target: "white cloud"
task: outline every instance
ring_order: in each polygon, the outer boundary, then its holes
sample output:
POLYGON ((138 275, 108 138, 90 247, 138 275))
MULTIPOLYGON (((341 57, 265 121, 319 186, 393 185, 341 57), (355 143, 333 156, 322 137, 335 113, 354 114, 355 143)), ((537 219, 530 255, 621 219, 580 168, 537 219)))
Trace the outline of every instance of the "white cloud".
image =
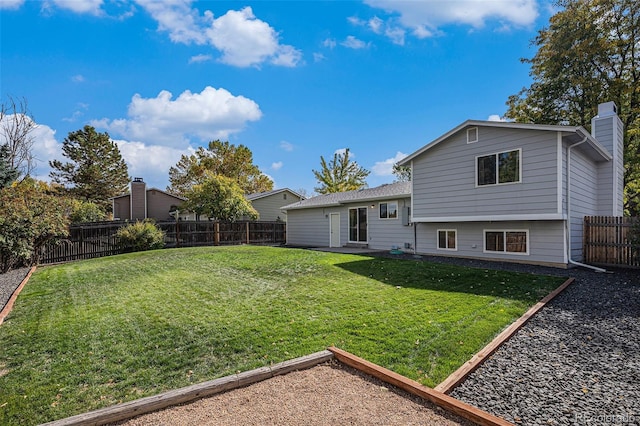
POLYGON ((279 147, 285 151, 290 152, 294 150, 294 145, 286 141, 281 141, 279 147))
POLYGON ((72 75, 71 79, 73 82, 78 83, 84 82, 85 80, 84 76, 80 74, 78 74, 73 76, 72 75))
POLYGON ((168 32, 170 38, 173 42, 189 44, 193 43, 201 45, 207 43, 207 38, 201 27, 207 23, 208 13, 203 18, 197 10, 191 8, 192 0, 155 1, 157 0, 136 0, 136 3, 146 10, 158 24, 158 30, 168 32))
POLYGON ((323 41, 323 46, 328 48, 331 49, 335 48, 337 44, 335 39, 332 39, 328 38, 323 41))
POLYGON ((278 161, 271 164, 271 169, 275 171, 276 171, 280 170, 283 166, 283 162, 282 161, 278 161))
POLYGON ((69 10, 75 13, 86 13, 98 16, 104 13, 102 9, 103 4, 103 0, 52 0, 55 5, 60 8, 69 10))
POLYGON ((487 120, 489 121, 498 122, 506 122, 507 120, 496 114, 493 114, 489 116, 487 120))
POLYGON ((206 31, 206 35, 210 43, 223 53, 221 60, 224 63, 241 67, 253 66, 269 60, 274 65, 294 67, 301 61, 302 53, 292 46, 279 44, 278 34, 269 24, 256 18, 250 6, 239 11, 229 10, 225 15, 213 20, 211 26, 206 31))
POLYGON ((375 33, 379 34, 383 32, 382 31, 384 26, 384 21, 376 16, 374 17, 368 21, 368 25, 371 30, 375 33))
POLYGON ((385 34, 394 44, 401 45, 405 45, 405 37, 406 31, 399 27, 387 27, 385 30, 385 34))
POLYGON ((354 36, 349 35, 341 44, 343 46, 353 49, 362 49, 367 48, 371 45, 370 44, 358 39, 354 36))
POLYGON ((247 122, 260 120, 262 113, 257 103, 242 96, 235 96, 223 88, 218 89, 208 86, 200 93, 193 93, 187 89, 173 101, 171 92, 163 90, 154 98, 144 98, 138 94, 134 95, 128 109, 128 119, 106 119, 92 121, 92 125, 99 128, 105 128, 128 139, 166 146, 183 146, 190 143, 191 137, 202 141, 227 138, 231 134, 241 131, 247 122))
POLYGON ((154 186, 164 190, 167 182, 169 169, 177 163, 182 155, 190 155, 194 152, 193 148, 189 147, 182 149, 156 145, 148 145, 141 142, 118 140, 114 140, 118 147, 127 165, 130 176, 135 177, 142 177, 150 186, 154 186))
POLYGON ((189 63, 199 63, 211 61, 213 59, 211 55, 204 54, 200 54, 198 55, 193 56, 189 59, 189 63))
POLYGON ((314 62, 321 62, 327 59, 326 58, 322 53, 320 53, 314 52, 313 54, 314 62))
POLYGON ((399 151, 398 151, 394 157, 385 160, 380 162, 376 162, 372 169, 374 175, 381 176, 391 176, 393 173, 392 169, 394 164, 403 159, 408 155, 399 151))
POLYGON ((401 2, 396 0, 365 0, 366 4, 378 9, 382 9, 389 13, 395 13, 400 15, 397 19, 402 26, 411 30, 416 37, 423 38, 432 36, 439 33, 439 27, 449 24, 455 24, 470 25, 475 28, 482 28, 488 20, 497 20, 501 29, 506 25, 524 27, 532 25, 538 16, 538 8, 536 0, 495 0, 491 1, 479 0, 461 0, 444 2, 440 0, 406 1, 401 2))
POLYGON ((24 4, 25 0, 0 0, 0 9, 18 9, 24 4))

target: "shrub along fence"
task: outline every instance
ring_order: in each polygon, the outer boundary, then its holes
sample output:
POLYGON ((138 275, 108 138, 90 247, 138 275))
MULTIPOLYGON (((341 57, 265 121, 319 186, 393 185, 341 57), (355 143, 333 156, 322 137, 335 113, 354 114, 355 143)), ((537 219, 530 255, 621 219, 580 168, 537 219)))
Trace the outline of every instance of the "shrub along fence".
POLYGON ((586 263, 607 266, 640 268, 640 247, 639 243, 640 237, 640 218, 628 217, 589 216, 584 218, 584 254, 586 263))
MULTIPOLYGON (((231 222, 209 221, 168 221, 155 223, 165 234, 165 248, 244 244, 284 244, 286 240, 286 224, 281 222, 243 221, 231 222)), ((87 223, 70 226, 69 238, 44 246, 39 257, 40 264, 47 264, 109 256, 126 252, 129 248, 120 244, 116 235, 118 229, 130 223, 122 221, 87 223)))

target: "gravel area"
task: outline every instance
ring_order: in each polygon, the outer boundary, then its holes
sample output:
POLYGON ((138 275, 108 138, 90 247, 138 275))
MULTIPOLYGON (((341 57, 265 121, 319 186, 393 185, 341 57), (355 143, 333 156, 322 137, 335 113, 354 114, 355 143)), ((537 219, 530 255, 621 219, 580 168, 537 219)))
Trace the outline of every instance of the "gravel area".
POLYGON ((543 309, 464 382, 452 392, 452 396, 514 423, 525 425, 553 425, 640 424, 640 271, 616 271, 604 274, 581 270, 570 270, 569 274, 577 280, 543 309))
POLYGON ((432 404, 351 368, 334 362, 272 378, 264 381, 187 404, 144 415, 118 424, 128 426, 187 425, 372 425, 473 425, 469 421, 459 418, 432 404))
POLYGON ((10 271, 4 274, 0 274, 0 312, 3 309, 15 290, 20 284, 24 278, 28 273, 30 268, 21 268, 14 270, 10 271))

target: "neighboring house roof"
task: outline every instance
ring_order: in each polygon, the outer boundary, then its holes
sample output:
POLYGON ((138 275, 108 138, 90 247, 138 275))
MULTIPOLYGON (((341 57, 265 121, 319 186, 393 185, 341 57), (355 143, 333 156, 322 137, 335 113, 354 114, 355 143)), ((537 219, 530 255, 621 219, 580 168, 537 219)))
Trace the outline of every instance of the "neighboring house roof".
POLYGON ((245 198, 250 201, 251 201, 266 197, 280 193, 285 192, 289 192, 301 199, 302 199, 306 198, 296 192, 291 190, 288 188, 281 188, 283 189, 279 189, 268 191, 256 193, 246 195, 245 198))
MULTIPOLYGON (((156 188, 146 188, 146 192, 153 191, 157 191, 165 194, 171 197, 173 197, 177 200, 182 201, 186 201, 186 198, 173 194, 167 192, 156 188)), ((118 196, 112 197, 109 199, 111 200, 119 198, 126 197, 132 195, 129 193, 125 194, 123 194, 118 196)))
POLYGON ((505 122, 473 120, 468 120, 464 122, 398 162, 398 165, 409 165, 411 161, 420 155, 434 147, 454 134, 468 127, 487 127, 542 131, 561 132, 567 134, 575 134, 578 142, 584 138, 584 142, 581 147, 587 151, 594 159, 602 161, 610 161, 612 157, 611 153, 594 138, 584 127, 580 126, 551 125, 505 122))
POLYGON ((398 182, 396 183, 383 185, 373 188, 367 188, 358 190, 320 195, 282 207, 282 210, 290 210, 323 207, 338 206, 349 203, 381 200, 390 199, 401 197, 411 197, 411 182, 398 182))

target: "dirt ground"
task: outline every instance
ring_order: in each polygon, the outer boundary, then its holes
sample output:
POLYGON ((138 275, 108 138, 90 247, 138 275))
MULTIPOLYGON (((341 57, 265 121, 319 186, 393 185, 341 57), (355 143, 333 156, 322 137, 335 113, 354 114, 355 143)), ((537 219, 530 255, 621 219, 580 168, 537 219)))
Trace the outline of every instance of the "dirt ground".
POLYGON ((233 390, 187 404, 140 416, 117 424, 129 426, 166 425, 455 425, 470 425, 473 424, 428 402, 337 362, 334 362, 272 378, 246 387, 233 390))

